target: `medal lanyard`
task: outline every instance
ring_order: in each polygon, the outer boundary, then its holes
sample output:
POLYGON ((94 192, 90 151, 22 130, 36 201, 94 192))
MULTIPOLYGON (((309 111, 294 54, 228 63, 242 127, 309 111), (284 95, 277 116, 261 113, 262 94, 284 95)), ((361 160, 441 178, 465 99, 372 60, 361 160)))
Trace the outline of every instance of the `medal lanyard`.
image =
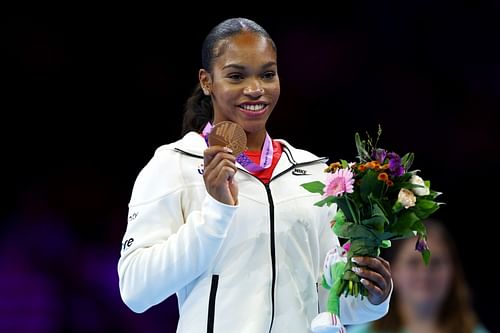
MULTIPOLYGON (((260 163, 258 165, 254 162, 243 152, 236 157, 236 161, 247 170, 252 173, 255 173, 261 171, 270 167, 272 163, 273 153, 273 148, 272 141, 268 133, 266 131, 266 136, 263 147, 261 153, 260 163)), ((214 126, 209 122, 205 126, 202 132, 202 136, 203 136, 208 146, 208 136, 214 126)))

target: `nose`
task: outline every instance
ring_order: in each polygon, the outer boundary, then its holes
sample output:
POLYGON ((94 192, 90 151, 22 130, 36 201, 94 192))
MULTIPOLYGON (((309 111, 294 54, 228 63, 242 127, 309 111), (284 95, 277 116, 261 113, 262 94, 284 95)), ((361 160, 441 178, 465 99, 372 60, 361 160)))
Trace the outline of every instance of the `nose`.
POLYGON ((259 97, 263 95, 264 94, 264 90, 263 88, 259 83, 255 81, 244 88, 243 93, 246 95, 253 97, 259 97))

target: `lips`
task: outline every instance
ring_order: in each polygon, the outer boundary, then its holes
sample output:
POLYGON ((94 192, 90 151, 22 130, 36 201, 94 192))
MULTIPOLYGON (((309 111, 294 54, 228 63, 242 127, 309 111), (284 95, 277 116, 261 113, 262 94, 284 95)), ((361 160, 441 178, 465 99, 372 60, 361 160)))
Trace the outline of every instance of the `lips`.
POLYGON ((268 104, 264 103, 244 103, 239 105, 240 111, 246 115, 252 117, 259 116, 266 113, 268 109, 268 104))
POLYGON ((241 104, 240 107, 241 108, 248 111, 256 112, 260 111, 266 107, 267 105, 263 103, 259 103, 261 104, 241 104))

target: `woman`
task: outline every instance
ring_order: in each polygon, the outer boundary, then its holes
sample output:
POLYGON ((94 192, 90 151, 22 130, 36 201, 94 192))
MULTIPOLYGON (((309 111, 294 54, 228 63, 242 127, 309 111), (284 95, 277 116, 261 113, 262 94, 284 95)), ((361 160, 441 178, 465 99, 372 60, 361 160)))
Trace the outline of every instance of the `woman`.
MULTIPOLYGON (((318 308, 325 305, 318 299, 318 286, 324 258, 328 250, 340 243, 329 227, 336 207, 313 207, 316 196, 304 190, 299 184, 314 180, 323 180, 326 161, 308 152, 294 148, 284 140, 272 140, 266 129, 266 123, 278 100, 280 92, 275 44, 264 29, 251 20, 236 17, 220 23, 208 35, 203 44, 199 84, 187 103, 183 127, 184 137, 178 141, 158 148, 153 157, 140 173, 135 183, 129 205, 129 220, 118 265, 121 295, 125 303, 135 312, 142 312, 176 293, 179 305, 178 332, 309 332, 312 320, 316 317, 314 330, 332 328, 331 315, 324 313, 318 317, 318 308), (247 140, 245 153, 235 156, 228 147, 217 145, 206 147, 211 127, 226 121, 237 124, 244 130, 247 140)), ((363 322, 378 318, 387 312, 392 279, 388 264, 384 259, 359 257, 361 276, 369 293, 368 299, 348 297, 341 299, 341 319, 345 324, 363 322)))
POLYGON ((408 333, 486 333, 487 331, 479 325, 472 307, 469 292, 453 240, 447 232, 441 222, 429 219, 426 223, 428 234, 427 242, 432 254, 429 265, 425 267, 419 252, 415 251, 415 241, 411 239, 396 241, 386 254, 391 263, 391 267, 394 285, 394 291, 388 315, 379 320, 368 325, 349 328, 348 333, 370 333, 374 332, 395 333, 403 332, 408 333))

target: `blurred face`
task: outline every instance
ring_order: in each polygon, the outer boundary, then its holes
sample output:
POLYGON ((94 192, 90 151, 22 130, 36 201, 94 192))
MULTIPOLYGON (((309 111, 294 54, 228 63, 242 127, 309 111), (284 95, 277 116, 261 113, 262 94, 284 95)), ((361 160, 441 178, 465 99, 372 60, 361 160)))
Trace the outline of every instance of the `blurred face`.
POLYGON ((215 58, 211 74, 202 69, 199 74, 200 83, 205 93, 211 95, 214 109, 214 123, 227 120, 235 122, 241 125, 247 133, 256 133, 265 132, 265 125, 278 100, 280 93, 280 87, 278 75, 276 54, 270 41, 260 35, 250 32, 243 32, 219 43, 218 48, 219 56, 215 58))
POLYGON ((446 297, 451 285, 453 270, 451 259, 446 245, 441 239, 439 232, 430 228, 428 235, 428 244, 431 251, 431 259, 429 265, 426 267, 420 253, 415 250, 415 240, 405 240, 395 259, 391 264, 394 285, 397 291, 401 303, 405 303, 411 307, 423 311, 431 311, 439 308, 446 297))

